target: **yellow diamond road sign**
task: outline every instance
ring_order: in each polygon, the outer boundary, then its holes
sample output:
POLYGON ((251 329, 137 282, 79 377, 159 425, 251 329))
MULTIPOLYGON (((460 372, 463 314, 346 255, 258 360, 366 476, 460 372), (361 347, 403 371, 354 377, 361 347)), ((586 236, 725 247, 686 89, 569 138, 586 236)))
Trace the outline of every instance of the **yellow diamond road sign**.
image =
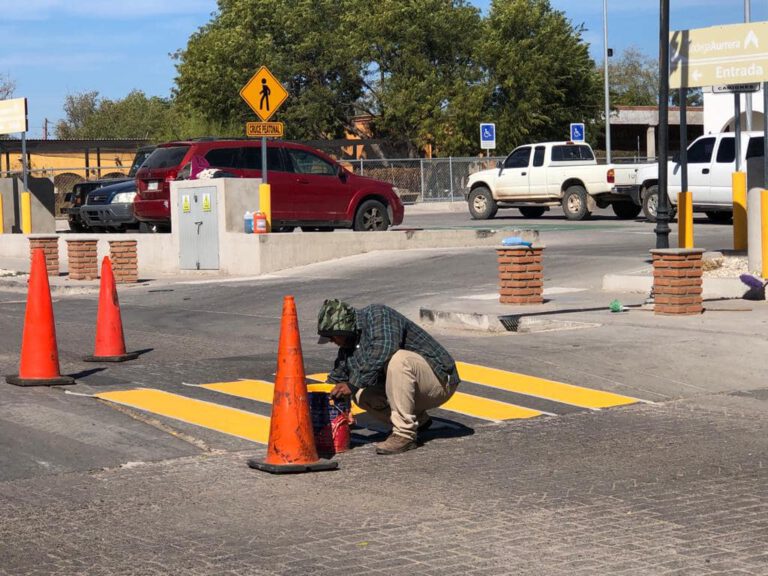
POLYGON ((670 33, 670 69, 669 84, 671 88, 743 84, 768 81, 768 21, 677 31, 670 33))
POLYGON ((264 65, 254 75, 243 87, 240 92, 241 96, 248 104, 262 121, 265 122, 272 116, 288 97, 288 93, 280 83, 264 65))

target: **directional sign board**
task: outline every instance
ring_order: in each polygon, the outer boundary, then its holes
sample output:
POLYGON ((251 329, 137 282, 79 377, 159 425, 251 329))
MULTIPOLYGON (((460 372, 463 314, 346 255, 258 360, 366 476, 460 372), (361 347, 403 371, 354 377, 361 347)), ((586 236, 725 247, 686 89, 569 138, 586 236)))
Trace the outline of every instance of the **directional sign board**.
POLYGON ((15 98, 17 99, 0 100, 0 134, 8 134, 20 132, 26 132, 28 128, 27 115, 27 98, 15 98))
POLYGON ((669 85, 671 89, 733 84, 742 84, 768 81, 768 22, 749 23, 670 32, 670 68, 669 85))
POLYGON ((717 94, 722 93, 751 93, 759 91, 760 87, 760 83, 750 83, 748 84, 740 84, 718 85, 712 86, 712 92, 717 94))
POLYGON ((240 92, 241 97, 243 98, 262 121, 265 122, 272 116, 288 97, 288 93, 280 83, 264 65, 254 75, 243 87, 240 92))
POLYGON ((481 149, 488 150, 496 148, 496 140, 495 123, 482 123, 480 126, 480 139, 481 149))
POLYGON ((583 142, 585 139, 585 125, 582 123, 570 123, 570 140, 574 142, 583 142))

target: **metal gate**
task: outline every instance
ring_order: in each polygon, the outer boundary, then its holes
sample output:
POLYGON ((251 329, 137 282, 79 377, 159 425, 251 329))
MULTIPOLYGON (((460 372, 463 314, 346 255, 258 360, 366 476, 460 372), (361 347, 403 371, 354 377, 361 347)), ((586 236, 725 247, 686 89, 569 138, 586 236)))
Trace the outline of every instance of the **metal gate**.
POLYGON ((179 190, 178 200, 180 257, 180 269, 189 270, 219 270, 219 257, 217 211, 217 188, 213 186, 195 188, 186 188, 179 190))

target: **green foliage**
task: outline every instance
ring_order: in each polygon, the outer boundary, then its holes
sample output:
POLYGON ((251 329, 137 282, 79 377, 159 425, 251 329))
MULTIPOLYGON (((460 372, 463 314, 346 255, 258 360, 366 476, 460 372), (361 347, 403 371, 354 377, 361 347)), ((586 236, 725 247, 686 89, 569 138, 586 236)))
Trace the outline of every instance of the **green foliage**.
POLYGON ((360 59, 364 62, 365 96, 359 106, 374 117, 373 127, 377 137, 404 142, 413 156, 428 144, 436 144, 444 155, 468 149, 475 137, 476 127, 469 132, 467 119, 478 113, 481 102, 476 85, 480 77, 480 71, 473 59, 473 51, 482 27, 479 11, 462 0, 380 0, 373 9, 370 5, 359 6, 355 20, 357 24, 351 31, 353 43, 363 48, 360 59))
POLYGON ((55 128, 56 137, 63 139, 126 138, 155 139, 166 131, 171 105, 169 101, 158 97, 147 97, 142 91, 132 91, 123 99, 113 100, 99 98, 98 92, 92 91, 79 94, 66 96, 64 105, 65 119, 58 122, 55 128))
POLYGON ((285 122, 287 137, 297 139, 343 137, 345 129, 349 129, 354 112, 354 105, 362 93, 361 65, 346 34, 353 24, 350 20, 352 2, 348 0, 219 0, 219 11, 210 23, 191 36, 186 49, 176 55, 178 62, 175 94, 180 105, 213 121, 225 124, 238 123, 242 135, 245 122, 256 120, 255 114, 239 96, 240 90, 261 65, 266 65, 291 95, 275 118, 285 122))
MULTIPOLYGON (((658 104, 659 82, 659 76, 658 61, 644 54, 634 47, 626 49, 617 61, 609 61, 608 72, 611 104, 617 106, 653 106, 658 104)), ((603 77, 603 69, 600 69, 601 80, 603 77)))
POLYGON ((567 139, 568 129, 570 122, 590 121, 598 112, 602 99, 597 75, 586 45, 581 38, 582 28, 573 26, 560 11, 552 9, 548 0, 493 0, 489 17, 484 24, 484 31, 478 50, 479 58, 485 70, 485 118, 497 121, 497 144, 500 150, 508 150, 526 141, 567 139))

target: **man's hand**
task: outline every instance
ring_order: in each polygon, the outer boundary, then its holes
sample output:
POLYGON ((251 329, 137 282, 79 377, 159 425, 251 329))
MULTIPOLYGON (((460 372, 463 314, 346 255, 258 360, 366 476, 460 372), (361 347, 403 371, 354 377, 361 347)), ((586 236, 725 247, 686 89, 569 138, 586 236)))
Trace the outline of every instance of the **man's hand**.
POLYGON ((352 395, 352 391, 347 383, 337 383, 334 387, 330 392, 330 396, 335 399, 347 397, 352 395))

